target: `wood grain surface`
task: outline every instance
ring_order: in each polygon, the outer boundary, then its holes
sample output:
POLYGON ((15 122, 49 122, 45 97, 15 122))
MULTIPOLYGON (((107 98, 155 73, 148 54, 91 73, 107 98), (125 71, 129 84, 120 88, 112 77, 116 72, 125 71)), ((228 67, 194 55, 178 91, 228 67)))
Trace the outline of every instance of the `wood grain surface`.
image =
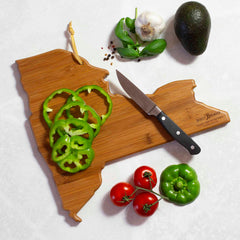
MULTIPOLYGON (((101 170, 104 166, 106 162, 126 156, 173 140, 156 119, 147 116, 132 100, 120 95, 110 93, 108 83, 104 78, 109 74, 107 70, 98 68, 90 65, 86 60, 82 58, 84 65, 79 65, 73 58, 72 53, 61 49, 57 49, 52 51, 28 58, 19 60, 17 62, 21 76, 21 81, 23 86, 29 97, 29 106, 32 114, 30 120, 33 132, 40 152, 46 161, 51 171, 63 204, 63 208, 68 211, 71 217, 76 221, 81 221, 81 219, 77 214, 84 205, 91 197, 101 184, 101 170), (100 132, 95 139, 92 146, 95 152, 95 157, 90 167, 84 171, 75 174, 71 174, 64 172, 52 161, 50 156, 51 150, 48 143, 48 134, 49 130, 42 116, 42 105, 45 99, 54 91, 61 88, 68 88, 74 90, 85 85, 94 85, 102 87, 110 94, 113 104, 113 110, 111 115, 101 128, 100 132)), ((194 80, 184 80, 172 82, 159 88, 152 94, 147 95, 189 135, 224 124, 230 121, 228 113, 196 101, 193 90, 196 86, 194 80)), ((104 113, 107 107, 103 99, 97 94, 88 94, 84 100, 98 112, 104 113)), ((63 100, 58 100, 55 104, 55 110, 59 109, 63 105, 63 100)))

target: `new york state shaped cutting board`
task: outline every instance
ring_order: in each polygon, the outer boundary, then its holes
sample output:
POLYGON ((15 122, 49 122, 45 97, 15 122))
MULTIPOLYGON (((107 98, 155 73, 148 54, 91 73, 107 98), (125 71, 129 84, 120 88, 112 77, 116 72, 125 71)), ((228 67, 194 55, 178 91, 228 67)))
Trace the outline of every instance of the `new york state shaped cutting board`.
MULTIPOLYGON (((81 219, 77 214, 84 205, 91 197, 101 184, 101 170, 107 162, 174 140, 159 123, 158 121, 146 115, 132 100, 121 95, 110 93, 108 85, 104 78, 109 74, 107 70, 98 68, 90 65, 86 60, 82 58, 84 64, 80 65, 75 61, 71 52, 65 50, 57 49, 49 52, 17 61, 21 77, 22 84, 29 97, 29 106, 32 114, 30 120, 33 132, 40 152, 46 161, 50 169, 63 204, 63 208, 68 211, 70 216, 76 221, 81 221, 81 219), (86 85, 98 85, 108 92, 111 97, 113 104, 112 114, 101 128, 100 132, 94 140, 92 146, 95 152, 95 157, 90 167, 84 171, 73 174, 63 172, 51 159, 50 149, 48 141, 48 128, 42 116, 42 105, 45 99, 54 91, 61 88, 68 88, 74 90, 86 85)), ((228 113, 224 111, 208 106, 195 100, 193 89, 196 87, 194 80, 182 80, 169 83, 159 88, 152 94, 147 94, 159 107, 189 135, 224 124, 230 121, 228 113)), ((95 94, 89 94, 86 99, 87 104, 91 106, 98 111, 105 111, 106 105, 99 95, 95 94)), ((54 106, 60 108, 62 103, 58 102, 59 106, 54 106)))

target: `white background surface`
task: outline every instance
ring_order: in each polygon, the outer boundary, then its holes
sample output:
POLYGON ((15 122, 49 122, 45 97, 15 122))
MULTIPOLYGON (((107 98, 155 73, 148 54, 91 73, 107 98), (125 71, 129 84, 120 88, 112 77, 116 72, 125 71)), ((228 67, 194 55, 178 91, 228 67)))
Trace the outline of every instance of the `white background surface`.
POLYGON ((127 0, 117 1, 104 0, 98 1, 36 0, 0 0, 0 24, 1 28, 0 47, 0 70, 1 76, 0 113, 0 155, 1 162, 0 185, 0 239, 22 239, 26 240, 67 239, 148 239, 185 240, 240 239, 240 159, 240 133, 239 129, 240 115, 239 86, 240 88, 239 69, 240 43, 239 45, 240 5, 239 0, 219 1, 201 1, 211 14, 212 24, 208 48, 204 54, 195 58, 186 53, 177 41, 172 28, 172 19, 177 9, 184 1, 177 0, 165 1, 131 1, 127 0), (76 224, 61 207, 61 201, 49 170, 38 150, 28 119, 30 115, 27 96, 20 82, 20 77, 15 60, 35 55, 59 48, 71 50, 67 42, 67 25, 72 20, 79 54, 95 66, 107 69, 111 73, 107 78, 113 92, 119 92, 119 87, 115 73, 116 67, 128 76, 146 93, 151 93, 157 88, 172 81, 186 79, 195 79, 197 85, 195 89, 196 99, 211 106, 227 111, 232 121, 225 126, 195 135, 194 139, 202 148, 202 153, 191 158, 175 141, 106 165, 102 172, 102 185, 91 199, 80 211, 78 215, 83 219, 82 223, 76 224), (197 200, 188 206, 180 207, 161 201, 156 213, 151 218, 143 218, 136 215, 131 206, 119 209, 111 204, 108 194, 112 186, 119 181, 128 181, 136 168, 141 165, 148 165, 154 167, 159 175, 164 168, 171 164, 177 164, 186 161, 197 171, 201 185, 201 193, 197 200), (103 60, 116 23, 123 17, 134 17, 135 6, 140 13, 145 10, 155 11, 164 18, 168 26, 163 36, 167 39, 168 47, 158 58, 138 62, 113 60, 113 65, 103 60))

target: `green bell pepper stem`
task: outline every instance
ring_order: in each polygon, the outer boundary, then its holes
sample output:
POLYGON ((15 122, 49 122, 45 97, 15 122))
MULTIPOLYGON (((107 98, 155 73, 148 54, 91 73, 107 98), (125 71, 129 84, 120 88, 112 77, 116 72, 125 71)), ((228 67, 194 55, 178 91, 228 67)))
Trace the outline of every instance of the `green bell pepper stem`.
POLYGON ((196 173, 195 170, 188 165, 186 164, 181 164, 177 165, 172 165, 166 168, 162 173, 160 179, 160 191, 164 196, 168 197, 170 201, 177 204, 184 205, 189 203, 195 200, 198 196, 200 192, 200 184, 196 173))
POLYGON ((59 95, 65 93, 71 94, 70 95, 72 99, 80 101, 83 105, 84 102, 83 99, 82 99, 75 93, 76 92, 66 88, 62 88, 55 91, 46 98, 43 104, 43 117, 46 122, 49 128, 52 124, 52 120, 49 117, 49 113, 53 111, 53 109, 49 108, 48 103, 57 95, 59 95))
POLYGON ((61 161, 57 162, 58 166, 63 170, 70 173, 75 173, 84 170, 89 167, 94 157, 94 152, 92 148, 87 148, 89 149, 81 150, 73 150, 72 153, 65 158, 61 161))

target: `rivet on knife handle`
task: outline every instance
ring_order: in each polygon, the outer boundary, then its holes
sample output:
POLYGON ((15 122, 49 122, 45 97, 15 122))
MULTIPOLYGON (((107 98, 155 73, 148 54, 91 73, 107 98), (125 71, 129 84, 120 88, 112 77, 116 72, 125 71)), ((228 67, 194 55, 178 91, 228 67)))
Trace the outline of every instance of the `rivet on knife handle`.
POLYGON ((194 155, 200 153, 201 149, 200 148, 189 136, 172 121, 162 110, 157 116, 157 118, 168 132, 172 137, 188 150, 191 155, 194 155))

